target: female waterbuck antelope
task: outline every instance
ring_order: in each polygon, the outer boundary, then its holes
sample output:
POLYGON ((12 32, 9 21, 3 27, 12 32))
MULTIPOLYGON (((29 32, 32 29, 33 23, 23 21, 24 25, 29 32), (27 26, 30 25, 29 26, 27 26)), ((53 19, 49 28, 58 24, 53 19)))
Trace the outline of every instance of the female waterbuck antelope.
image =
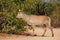
POLYGON ((47 28, 49 28, 50 29, 52 33, 52 38, 54 35, 53 30, 51 26, 51 21, 50 17, 46 16, 42 16, 32 15, 28 15, 24 14, 21 10, 17 15, 16 17, 19 18, 23 18, 28 24, 32 26, 33 30, 33 35, 34 33, 34 29, 36 25, 45 25, 47 27, 44 27, 44 31, 42 35, 43 37, 46 32, 47 28))

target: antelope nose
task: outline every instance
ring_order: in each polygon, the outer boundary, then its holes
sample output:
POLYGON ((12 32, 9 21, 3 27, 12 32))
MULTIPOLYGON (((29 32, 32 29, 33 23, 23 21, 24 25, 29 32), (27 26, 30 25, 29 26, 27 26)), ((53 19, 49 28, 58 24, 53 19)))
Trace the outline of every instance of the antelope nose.
POLYGON ((18 18, 18 16, 15 17, 18 18))
POLYGON ((20 18, 20 16, 16 16, 16 18, 20 18))

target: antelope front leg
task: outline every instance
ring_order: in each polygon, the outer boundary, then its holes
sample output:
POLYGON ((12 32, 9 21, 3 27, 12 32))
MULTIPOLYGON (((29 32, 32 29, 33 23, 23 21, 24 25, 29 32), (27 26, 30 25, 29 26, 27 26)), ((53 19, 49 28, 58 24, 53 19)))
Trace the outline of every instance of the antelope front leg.
POLYGON ((43 32, 42 36, 44 36, 45 32, 46 34, 47 28, 44 28, 44 32, 43 32))
POLYGON ((34 34, 35 29, 33 27, 33 36, 34 34))
POLYGON ((34 33, 35 29, 33 24, 32 28, 33 32, 32 36, 34 36, 34 33))

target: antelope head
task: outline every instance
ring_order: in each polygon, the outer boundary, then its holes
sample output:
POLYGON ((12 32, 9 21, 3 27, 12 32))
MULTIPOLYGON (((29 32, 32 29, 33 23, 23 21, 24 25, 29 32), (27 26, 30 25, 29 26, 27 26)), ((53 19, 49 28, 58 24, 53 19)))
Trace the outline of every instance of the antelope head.
POLYGON ((16 17, 17 18, 23 18, 23 12, 21 11, 19 11, 16 17))

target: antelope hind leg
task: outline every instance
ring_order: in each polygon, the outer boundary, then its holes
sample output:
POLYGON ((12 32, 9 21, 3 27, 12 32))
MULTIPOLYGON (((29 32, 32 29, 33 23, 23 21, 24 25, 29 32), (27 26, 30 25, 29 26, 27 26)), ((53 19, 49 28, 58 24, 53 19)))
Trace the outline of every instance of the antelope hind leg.
POLYGON ((51 27, 48 28, 50 29, 52 33, 52 37, 54 37, 53 28, 51 27))

